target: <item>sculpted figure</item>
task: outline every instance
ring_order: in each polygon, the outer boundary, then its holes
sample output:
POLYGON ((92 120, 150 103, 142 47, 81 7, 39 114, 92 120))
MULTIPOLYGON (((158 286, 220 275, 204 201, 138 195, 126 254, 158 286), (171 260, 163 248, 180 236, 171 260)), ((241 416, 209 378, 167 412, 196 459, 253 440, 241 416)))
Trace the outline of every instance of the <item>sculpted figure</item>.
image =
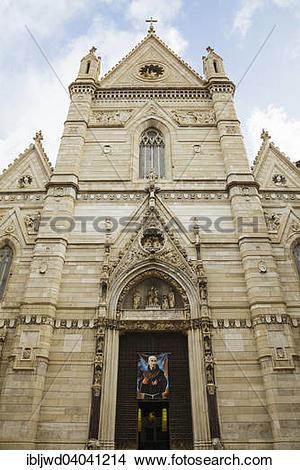
POLYGON ((174 292, 172 288, 171 287, 168 294, 169 306, 171 308, 175 308, 175 296, 174 292))
POLYGON ((153 307, 154 305, 154 286, 152 286, 149 291, 148 293, 147 302, 147 306, 149 307, 153 307))
POLYGON ((154 306, 160 306, 159 293, 158 289, 156 288, 154 288, 154 306))
POLYGON ((169 304, 168 297, 167 295, 163 295, 162 300, 162 309, 166 310, 169 309, 169 304))
POLYGON ((133 297, 133 309, 137 310, 137 309, 141 308, 141 303, 142 299, 138 291, 135 291, 133 297))

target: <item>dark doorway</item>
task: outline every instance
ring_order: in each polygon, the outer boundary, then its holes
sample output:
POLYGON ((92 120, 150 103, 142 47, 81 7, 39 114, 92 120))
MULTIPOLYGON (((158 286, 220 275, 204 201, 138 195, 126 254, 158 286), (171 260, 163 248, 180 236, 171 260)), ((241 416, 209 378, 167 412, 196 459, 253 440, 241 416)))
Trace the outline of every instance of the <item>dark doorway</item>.
POLYGON ((156 402, 152 401, 150 402, 139 402, 138 409, 138 449, 143 450, 151 449, 166 450, 170 449, 169 434, 169 407, 167 402, 156 402))
MULTIPOLYGON (((140 448, 149 449, 193 449, 193 441, 190 390, 189 368, 187 338, 185 334, 178 332, 162 333, 150 332, 148 333, 126 333, 120 337, 116 419, 115 435, 116 449, 136 449, 140 448), (137 367, 138 353, 154 353, 167 352, 169 356, 168 364, 170 391, 167 400, 140 400, 137 396, 137 367), (159 424, 153 431, 156 435, 156 440, 153 440, 150 448, 150 441, 141 436, 138 428, 141 423, 138 418, 138 409, 142 413, 141 417, 145 416, 151 406, 156 415, 162 416, 162 409, 167 409, 167 433, 159 438, 159 424), (161 445, 169 447, 156 447, 161 445), (139 447, 147 445, 148 447, 139 447)), ((160 418, 156 418, 158 424, 160 418)), ((147 431, 150 437, 151 431, 147 431)))

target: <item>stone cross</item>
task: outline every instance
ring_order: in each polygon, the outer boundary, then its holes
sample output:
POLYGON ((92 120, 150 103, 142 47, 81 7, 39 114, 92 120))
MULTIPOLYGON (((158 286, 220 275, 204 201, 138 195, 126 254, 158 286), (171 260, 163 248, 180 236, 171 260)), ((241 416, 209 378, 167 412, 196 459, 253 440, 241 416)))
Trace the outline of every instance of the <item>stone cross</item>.
POLYGON ((155 31, 154 26, 153 28, 153 23, 158 22, 158 20, 156 20, 151 17, 150 19, 147 19, 144 21, 150 23, 150 26, 148 32, 150 33, 154 33, 155 31))

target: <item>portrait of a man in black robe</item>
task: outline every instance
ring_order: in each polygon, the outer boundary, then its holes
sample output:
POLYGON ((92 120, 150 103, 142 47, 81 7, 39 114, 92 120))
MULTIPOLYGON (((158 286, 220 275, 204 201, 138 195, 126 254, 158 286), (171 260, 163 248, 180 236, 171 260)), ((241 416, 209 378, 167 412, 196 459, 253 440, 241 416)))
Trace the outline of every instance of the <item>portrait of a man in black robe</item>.
MULTIPOLYGON (((148 362, 142 361, 144 365, 143 369, 141 366, 138 372, 138 398, 148 400, 159 399, 163 399, 167 397, 168 380, 166 376, 166 372, 159 366, 157 357, 151 354, 148 358, 148 362)), ((162 362, 162 359, 159 361, 162 362)), ((165 361, 168 359, 164 359, 165 361)))

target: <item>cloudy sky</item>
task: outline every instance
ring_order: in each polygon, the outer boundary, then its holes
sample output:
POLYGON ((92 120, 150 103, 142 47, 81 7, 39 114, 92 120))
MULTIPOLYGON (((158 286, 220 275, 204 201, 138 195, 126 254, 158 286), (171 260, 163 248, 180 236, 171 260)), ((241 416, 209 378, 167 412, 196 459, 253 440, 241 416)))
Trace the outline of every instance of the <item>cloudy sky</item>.
POLYGON ((198 72, 202 74, 202 57, 208 45, 214 48, 223 58, 227 74, 237 85, 235 98, 238 115, 241 121, 249 158, 252 162, 260 144, 260 134, 262 127, 269 131, 275 144, 294 161, 300 159, 300 113, 298 84, 300 73, 300 0, 188 0, 58 0, 0 0, 0 63, 1 68, 0 89, 1 114, 0 119, 0 169, 4 168, 30 144, 35 133, 41 129, 44 136, 44 146, 51 161, 55 162, 64 120, 66 116, 69 102, 67 87, 76 76, 81 59, 93 45, 97 47, 97 52, 102 58, 102 75, 133 48, 147 33, 147 26, 143 20, 151 15, 160 20, 156 27, 156 32, 166 43, 198 72))

